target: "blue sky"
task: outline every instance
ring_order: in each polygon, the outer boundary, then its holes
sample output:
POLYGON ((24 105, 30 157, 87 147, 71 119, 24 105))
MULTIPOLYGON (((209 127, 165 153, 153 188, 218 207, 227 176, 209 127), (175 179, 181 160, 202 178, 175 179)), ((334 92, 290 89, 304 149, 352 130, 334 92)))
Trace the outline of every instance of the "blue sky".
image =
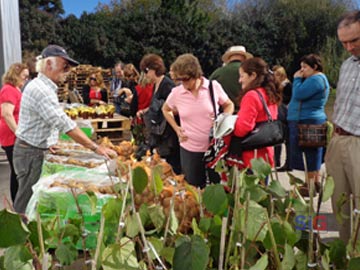
POLYGON ((78 17, 80 17, 83 12, 85 11, 89 13, 94 12, 96 7, 97 6, 99 2, 104 3, 108 3, 111 1, 109 0, 62 0, 64 11, 65 9, 65 16, 69 16, 67 15, 73 14, 78 17))
MULTIPOLYGON (((80 17, 83 12, 85 11, 89 13, 94 12, 96 7, 99 2, 104 3, 108 3, 111 1, 109 0, 62 0, 64 9, 65 11, 65 16, 68 16, 69 14, 73 14, 78 17, 80 17)), ((356 0, 355 3, 357 3, 358 7, 360 6, 360 0, 356 0)), ((237 0, 232 0, 232 2, 235 2, 239 0, 237 0)))

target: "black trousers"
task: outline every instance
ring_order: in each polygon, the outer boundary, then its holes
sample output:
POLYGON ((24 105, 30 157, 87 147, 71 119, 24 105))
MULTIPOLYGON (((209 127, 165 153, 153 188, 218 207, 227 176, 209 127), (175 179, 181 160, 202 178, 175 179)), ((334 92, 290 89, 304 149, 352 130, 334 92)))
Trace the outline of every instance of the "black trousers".
POLYGON ((13 153, 14 145, 10 146, 2 146, 2 148, 5 152, 10 166, 10 190, 11 198, 13 202, 15 201, 15 197, 18 190, 18 183, 16 174, 14 169, 13 160, 13 153))
POLYGON ((205 167, 205 163, 203 160, 204 152, 192 152, 180 147, 180 151, 181 167, 183 172, 185 176, 186 181, 190 184, 201 188, 205 187, 207 182, 214 183, 220 183, 220 178, 219 174, 214 171, 213 169, 209 169, 205 167))

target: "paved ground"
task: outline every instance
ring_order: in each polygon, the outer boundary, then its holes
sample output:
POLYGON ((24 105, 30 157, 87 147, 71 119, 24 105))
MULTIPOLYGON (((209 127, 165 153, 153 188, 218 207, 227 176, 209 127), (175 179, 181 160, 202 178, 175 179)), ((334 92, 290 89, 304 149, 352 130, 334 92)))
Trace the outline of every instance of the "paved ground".
MULTIPOLYGON (((328 231, 321 234, 321 238, 329 240, 339 235, 336 231, 336 225, 334 215, 332 215, 332 209, 331 205, 330 200, 321 204, 320 213, 325 214, 328 231)), ((9 166, 7 162, 0 162, 0 210, 4 208, 5 203, 6 199, 10 200, 9 187, 9 166)), ((278 173, 279 180, 286 189, 290 189, 289 181, 288 177, 286 173, 278 173)), ((300 178, 305 180, 304 172, 298 171, 292 171, 291 173, 300 178)), ((315 199, 314 205, 317 205, 317 197, 315 199)), ((321 171, 325 173, 324 165, 321 171)))

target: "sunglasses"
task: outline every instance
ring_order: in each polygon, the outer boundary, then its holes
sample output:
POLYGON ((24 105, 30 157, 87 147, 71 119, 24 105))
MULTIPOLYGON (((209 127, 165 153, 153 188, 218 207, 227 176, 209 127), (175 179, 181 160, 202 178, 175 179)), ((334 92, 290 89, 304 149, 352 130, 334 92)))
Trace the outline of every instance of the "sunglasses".
POLYGON ((145 68, 144 71, 145 75, 146 74, 148 73, 150 69, 149 68, 145 68))
POLYGON ((177 77, 176 80, 179 81, 183 82, 187 82, 192 79, 189 77, 177 77))
POLYGON ((90 80, 97 81, 97 79, 93 77, 90 77, 90 80))

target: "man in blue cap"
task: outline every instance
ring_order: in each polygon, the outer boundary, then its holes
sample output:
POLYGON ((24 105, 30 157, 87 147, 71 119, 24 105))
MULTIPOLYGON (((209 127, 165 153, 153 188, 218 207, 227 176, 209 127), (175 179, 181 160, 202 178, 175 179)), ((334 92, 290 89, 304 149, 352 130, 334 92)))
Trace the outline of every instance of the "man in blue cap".
POLYGON ((65 80, 70 68, 79 64, 67 54, 65 49, 57 45, 49 45, 42 51, 41 55, 37 57, 36 69, 38 76, 26 85, 22 97, 18 127, 16 131, 17 137, 14 148, 13 160, 19 186, 18 195, 15 200, 14 205, 15 210, 20 213, 24 213, 28 202, 32 195, 32 186, 39 180, 44 157, 45 150, 55 151, 60 131, 69 135, 72 139, 97 153, 108 158, 112 151, 91 141, 64 112, 59 103, 57 95, 57 84, 65 80))

